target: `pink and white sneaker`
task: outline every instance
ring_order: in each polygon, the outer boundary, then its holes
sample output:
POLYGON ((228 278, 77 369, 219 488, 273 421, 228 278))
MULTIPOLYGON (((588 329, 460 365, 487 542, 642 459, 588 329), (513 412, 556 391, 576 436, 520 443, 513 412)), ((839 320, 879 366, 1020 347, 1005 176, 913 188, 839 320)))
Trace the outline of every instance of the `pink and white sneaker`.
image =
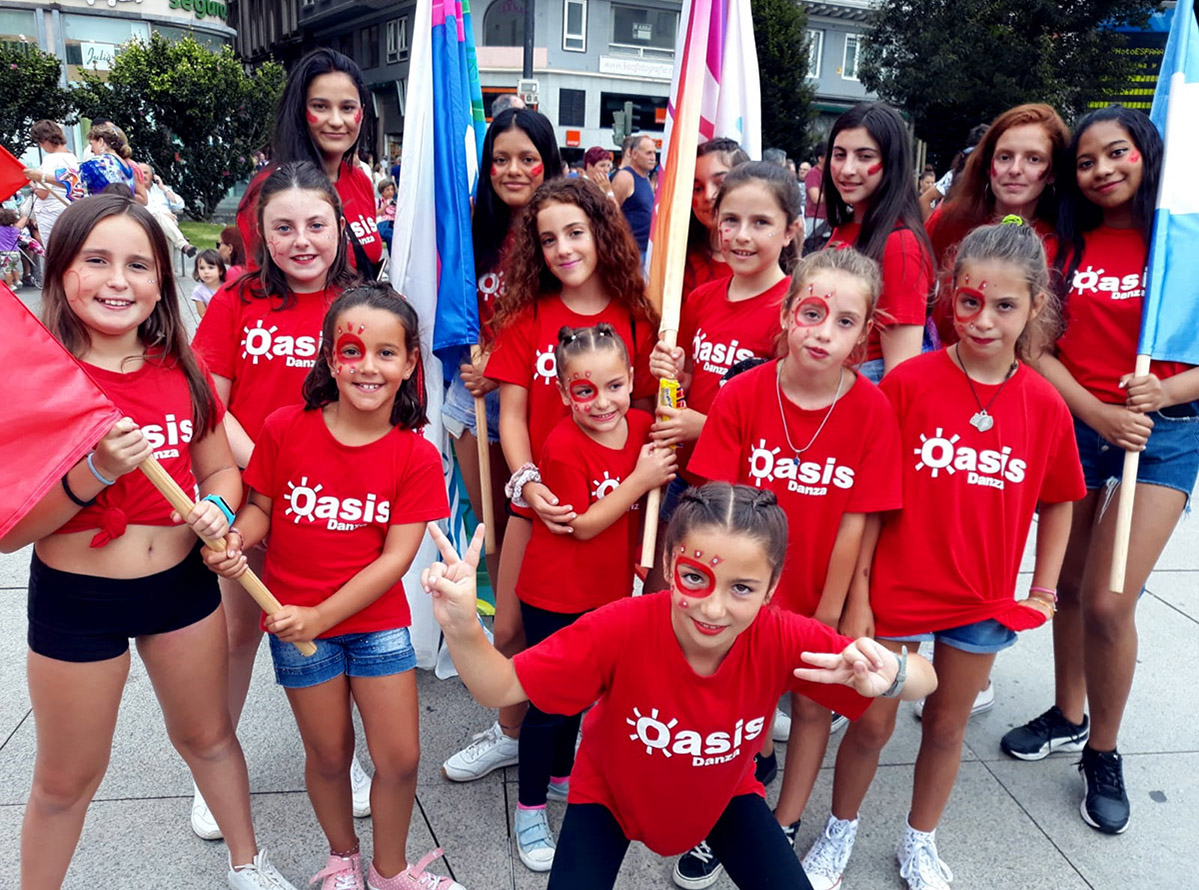
POLYGON ((380 875, 372 862, 369 869, 367 881, 367 890, 465 890, 465 888, 449 877, 438 876, 425 870, 432 861, 444 855, 441 848, 437 848, 424 856, 416 865, 410 865, 394 877, 386 878, 380 875))
POLYGON ((314 884, 321 881, 319 890, 365 890, 362 873, 359 852, 346 857, 330 853, 326 867, 311 878, 309 883, 314 884))

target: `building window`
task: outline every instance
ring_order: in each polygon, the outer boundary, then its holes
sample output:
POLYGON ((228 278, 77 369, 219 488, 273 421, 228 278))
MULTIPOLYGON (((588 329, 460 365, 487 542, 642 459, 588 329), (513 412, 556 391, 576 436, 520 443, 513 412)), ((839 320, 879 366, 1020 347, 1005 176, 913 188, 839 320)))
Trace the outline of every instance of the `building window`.
POLYGON ((380 39, 379 28, 377 24, 361 30, 362 54, 359 60, 361 67, 369 69, 378 67, 380 63, 380 39))
POLYGON ((407 79, 395 81, 397 99, 397 103, 401 117, 406 116, 406 103, 407 79))
POLYGON ((652 97, 643 95, 601 92, 599 111, 599 128, 604 129, 612 128, 614 121, 614 112, 623 110, 625 101, 633 103, 634 109, 633 132, 662 132, 664 128, 668 98, 664 97, 652 97))
POLYGON ((819 78, 822 63, 824 30, 807 29, 808 41, 808 65, 807 78, 819 78))
POLYGON ((676 34, 678 26, 678 13, 674 11, 612 4, 611 9, 612 30, 609 48, 615 53, 640 56, 649 59, 673 59, 676 34))
POLYGON ((149 43, 150 33, 149 22, 120 18, 104 18, 96 16, 66 14, 62 17, 68 80, 77 81, 79 69, 108 71, 121 46, 134 38, 149 43))
POLYGON ((860 51, 861 35, 857 34, 846 34, 845 41, 843 63, 841 70, 842 79, 858 80, 858 68, 860 51))
MULTIPOLYGON (((493 0, 484 15, 483 32, 483 46, 521 47, 524 43, 524 20, 525 10, 522 0, 493 0)), ((533 0, 524 0, 525 3, 533 0)))
POLYGON ((388 21, 386 25, 386 59, 388 63, 407 61, 409 52, 408 45, 408 16, 388 21))
POLYGON ((564 11, 563 50, 585 52, 586 46, 587 0, 564 0, 564 11))
POLYGON ((582 90, 560 88, 559 93, 559 126, 585 127, 586 92, 582 90))

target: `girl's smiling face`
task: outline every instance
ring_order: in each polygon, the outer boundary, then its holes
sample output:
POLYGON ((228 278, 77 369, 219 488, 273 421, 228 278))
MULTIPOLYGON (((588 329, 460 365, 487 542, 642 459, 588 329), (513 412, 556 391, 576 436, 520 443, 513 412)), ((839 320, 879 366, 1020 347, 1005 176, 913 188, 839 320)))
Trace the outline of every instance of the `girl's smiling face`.
POLYGON ((830 169, 834 184, 843 201, 847 204, 856 206, 872 198, 880 186, 884 173, 881 148, 864 127, 856 127, 843 130, 837 136, 831 152, 830 169))
POLYGON ((671 618, 673 630, 683 652, 693 666, 714 667, 728 653, 738 636, 752 625, 762 607, 771 600, 777 583, 771 584, 772 567, 761 543, 753 537, 716 527, 698 527, 690 530, 668 556, 671 585, 671 618))
POLYGON ((778 199, 767 185, 760 181, 750 180, 725 193, 716 212, 721 246, 725 258, 736 276, 753 276, 768 270, 772 265, 777 268, 781 252, 796 236, 800 223, 797 219, 788 226, 785 213, 778 199))
POLYGON ((585 431, 598 434, 609 432, 617 427, 628 412, 631 400, 632 372, 618 350, 604 348, 573 356, 564 363, 558 383, 560 393, 577 424, 585 431))
POLYGON ((540 154, 527 134, 516 126, 496 136, 493 145, 490 178, 493 189, 502 201, 511 208, 523 207, 529 202, 533 193, 544 181, 544 163, 540 154))
POLYGON ((358 306, 342 312, 336 321, 334 342, 329 357, 329 365, 338 386, 339 401, 362 413, 383 412, 389 417, 400 385, 414 373, 417 355, 405 349, 406 332, 400 317, 383 309, 358 306))
POLYGON ((562 284, 564 289, 576 288, 587 282, 595 272, 598 264, 598 253, 589 222, 584 210, 575 204, 552 202, 545 205, 537 214, 538 235, 545 262, 550 271, 562 284))
POLYGON ((693 186, 692 209, 700 223, 711 231, 716 225, 714 202, 726 175, 731 169, 721 152, 715 151, 697 158, 693 186))
POLYGON ((1087 128, 1079 137, 1075 162, 1078 186, 1084 196, 1104 210, 1114 210, 1132 201, 1140 188, 1143 176, 1143 157, 1126 129, 1117 121, 1099 121, 1087 128))
POLYGON ((357 142, 363 117, 363 110, 359 92, 352 78, 344 72, 336 71, 319 75, 313 78, 309 85, 306 100, 305 114, 311 139, 321 155, 328 158, 341 157, 357 142))
POLYGON ((868 285, 859 278, 844 271, 825 269, 817 271, 800 284, 798 292, 783 308, 782 325, 787 341, 787 356, 801 367, 816 371, 846 365, 857 346, 866 340, 872 321, 866 316, 870 301, 868 285))
POLYGON ((87 327, 94 341, 96 336, 115 338, 136 330, 151 315, 162 296, 153 249, 147 232, 128 215, 116 215, 101 220, 92 229, 80 250, 63 273, 63 287, 70 308, 87 327))
POLYGON ((290 287, 297 292, 305 293, 321 290, 326 284, 328 270, 336 257, 341 231, 333 208, 322 192, 292 188, 271 195, 263 210, 262 234, 271 258, 284 274, 290 287))

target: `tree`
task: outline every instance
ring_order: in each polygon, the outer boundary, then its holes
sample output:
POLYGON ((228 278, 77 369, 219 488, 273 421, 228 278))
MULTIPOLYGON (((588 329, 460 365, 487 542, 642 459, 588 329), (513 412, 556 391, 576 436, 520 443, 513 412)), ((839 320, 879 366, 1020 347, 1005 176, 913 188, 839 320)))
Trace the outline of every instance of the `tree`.
POLYGON ((1084 111, 1088 102, 1100 100, 1128 82, 1136 63, 1120 51, 1126 40, 1110 26, 1145 23, 1152 2, 1138 0, 881 0, 871 19, 871 29, 864 45, 860 76, 862 84, 913 117, 917 136, 928 142, 931 156, 945 165, 959 148, 971 127, 1023 102, 1044 102, 1054 106, 1068 120, 1084 111))
POLYGON ((807 83, 809 38, 806 32, 807 12, 793 0, 751 0, 761 85, 763 132, 763 146, 784 148, 792 157, 800 157, 808 148, 807 131, 814 91, 807 83))
POLYGON ((69 92, 60 86, 61 66, 56 56, 42 51, 34 44, 0 43, 0 144, 19 157, 31 143, 30 130, 36 120, 48 119, 60 122, 67 120, 71 109, 69 92))
POLYGON ((270 61, 248 75, 228 45, 213 53, 190 36, 173 42, 155 33, 148 44, 136 40, 122 47, 108 73, 83 72, 83 82, 75 91, 77 106, 83 117, 107 117, 123 128, 138 159, 149 160, 156 171, 186 199, 189 214, 197 218, 208 217, 236 180, 246 177, 253 169, 252 152, 269 141, 275 108, 286 77, 282 66, 270 61))

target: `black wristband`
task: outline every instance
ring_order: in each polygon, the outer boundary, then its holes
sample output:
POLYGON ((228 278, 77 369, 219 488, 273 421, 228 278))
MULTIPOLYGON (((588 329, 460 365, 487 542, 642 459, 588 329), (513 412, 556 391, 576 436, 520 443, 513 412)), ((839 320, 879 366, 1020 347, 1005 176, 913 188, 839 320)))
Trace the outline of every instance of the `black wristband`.
POLYGON ((61 479, 61 483, 65 493, 73 503, 82 508, 90 507, 96 503, 96 498, 85 501, 78 497, 73 491, 70 486, 66 474, 61 479))

